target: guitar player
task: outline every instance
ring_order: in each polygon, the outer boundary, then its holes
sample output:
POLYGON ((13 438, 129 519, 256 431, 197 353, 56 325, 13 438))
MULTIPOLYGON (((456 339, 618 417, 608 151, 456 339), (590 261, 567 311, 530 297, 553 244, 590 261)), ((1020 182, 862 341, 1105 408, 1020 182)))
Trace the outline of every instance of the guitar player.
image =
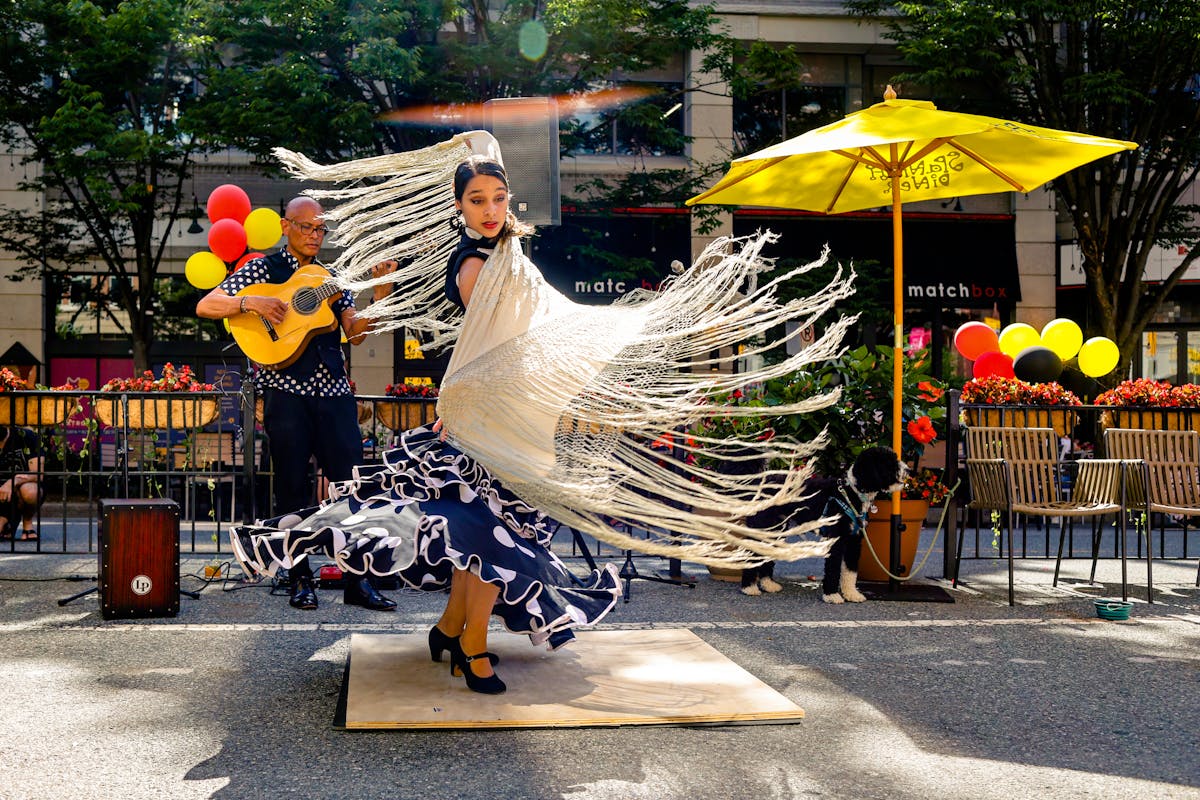
MULTIPOLYGON (((312 336, 286 364, 256 368, 253 377, 264 400, 264 420, 274 472, 274 505, 277 515, 311 506, 313 487, 309 477, 309 461, 314 456, 325 477, 333 481, 347 480, 362 459, 361 437, 357 422, 356 402, 350 387, 341 340, 342 331, 350 342, 359 345, 370 328, 370 321, 357 315, 351 293, 342 291, 328 300, 339 326, 312 336)), ((216 320, 251 313, 276 326, 284 323, 290 303, 275 294, 242 291, 259 284, 284 284, 299 269, 315 263, 327 232, 320 203, 305 196, 289 201, 280 225, 287 242, 279 251, 244 264, 198 302, 197 315, 216 320)), ((305 611, 319 607, 311 566, 306 558, 291 569, 290 606, 305 611)), ((366 577, 346 582, 343 603, 380 611, 393 611, 397 604, 379 593, 366 577)), ((391 290, 390 283, 373 287, 374 299, 383 299, 391 290)), ((385 262, 375 266, 376 277, 395 270, 395 262, 385 262)))

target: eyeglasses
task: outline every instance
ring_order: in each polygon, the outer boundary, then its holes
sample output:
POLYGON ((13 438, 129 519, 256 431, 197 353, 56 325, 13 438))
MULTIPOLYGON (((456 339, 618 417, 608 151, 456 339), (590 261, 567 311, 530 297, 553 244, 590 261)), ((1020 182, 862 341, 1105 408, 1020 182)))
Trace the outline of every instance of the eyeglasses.
POLYGON ((295 221, 290 218, 285 218, 289 223, 298 229, 303 236, 307 236, 315 232, 322 237, 329 233, 329 228, 324 225, 313 225, 309 223, 295 221))

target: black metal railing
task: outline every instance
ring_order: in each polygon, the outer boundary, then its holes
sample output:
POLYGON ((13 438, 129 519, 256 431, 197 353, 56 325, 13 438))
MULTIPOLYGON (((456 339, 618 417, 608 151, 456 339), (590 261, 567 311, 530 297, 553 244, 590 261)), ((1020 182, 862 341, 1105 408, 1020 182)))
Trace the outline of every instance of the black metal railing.
MULTIPOLYGON (((37 541, 21 541, 20 519, 8 520, 17 536, 0 542, 0 552, 95 553, 98 530, 98 501, 103 498, 171 498, 180 504, 182 550, 194 553, 228 553, 227 529, 233 524, 273 516, 269 446, 252 389, 236 394, 213 392, 175 393, 158 392, 36 391, 0 392, 0 424, 35 430, 38 444, 28 455, 41 457, 38 479, 44 498, 34 521, 38 534, 37 541)), ((377 461, 393 443, 397 430, 433 422, 435 401, 373 396, 358 396, 364 462, 377 461)), ((0 483, 12 477, 16 467, 0 477, 0 483)))

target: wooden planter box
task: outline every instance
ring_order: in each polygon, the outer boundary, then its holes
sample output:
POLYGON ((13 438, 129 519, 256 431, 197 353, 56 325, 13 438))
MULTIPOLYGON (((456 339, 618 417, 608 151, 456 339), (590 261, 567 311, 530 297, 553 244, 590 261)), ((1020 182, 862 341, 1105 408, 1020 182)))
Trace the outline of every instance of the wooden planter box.
POLYGON ((1077 422, 1077 414, 1071 407, 1065 406, 1054 408, 1043 407, 1037 408, 996 406, 992 408, 970 408, 964 409, 967 427, 999 427, 1052 428, 1061 436, 1070 435, 1077 422))
POLYGON ((50 426, 60 424, 76 409, 77 402, 75 396, 56 394, 52 396, 13 396, 0 393, 0 425, 33 426, 50 426))
POLYGON ((1185 430, 1193 430, 1200 431, 1200 408, 1127 408, 1115 407, 1102 412, 1100 420, 1103 428, 1125 428, 1174 431, 1185 430))
POLYGON ((393 401, 378 401, 375 406, 375 415, 381 424, 394 431, 408 430, 436 422, 436 399, 406 400, 397 399, 393 401))
POLYGON ((124 425, 131 429, 197 428, 215 421, 219 412, 219 406, 216 400, 192 398, 183 399, 169 399, 131 398, 128 402, 128 421, 124 420, 120 399, 95 399, 96 416, 105 427, 120 427, 124 425))

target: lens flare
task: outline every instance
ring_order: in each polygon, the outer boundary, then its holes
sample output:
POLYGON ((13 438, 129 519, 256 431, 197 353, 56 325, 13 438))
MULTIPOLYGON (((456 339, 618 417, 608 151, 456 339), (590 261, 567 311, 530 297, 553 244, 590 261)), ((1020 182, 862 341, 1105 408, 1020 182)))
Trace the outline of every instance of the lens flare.
MULTIPOLYGON (((502 105, 486 108, 483 103, 455 105, 421 105, 384 113, 379 116, 380 121, 389 124, 414 124, 453 127, 465 129, 484 128, 504 115, 511 115, 511 122, 521 122, 524 111, 502 105)), ((560 117, 568 117, 580 113, 596 113, 639 101, 661 91, 652 88, 634 86, 559 95, 554 96, 560 117)))
POLYGON ((539 61, 546 53, 548 46, 548 34, 543 24, 537 20, 530 20, 521 25, 518 34, 518 50, 523 57, 532 62, 539 61))

